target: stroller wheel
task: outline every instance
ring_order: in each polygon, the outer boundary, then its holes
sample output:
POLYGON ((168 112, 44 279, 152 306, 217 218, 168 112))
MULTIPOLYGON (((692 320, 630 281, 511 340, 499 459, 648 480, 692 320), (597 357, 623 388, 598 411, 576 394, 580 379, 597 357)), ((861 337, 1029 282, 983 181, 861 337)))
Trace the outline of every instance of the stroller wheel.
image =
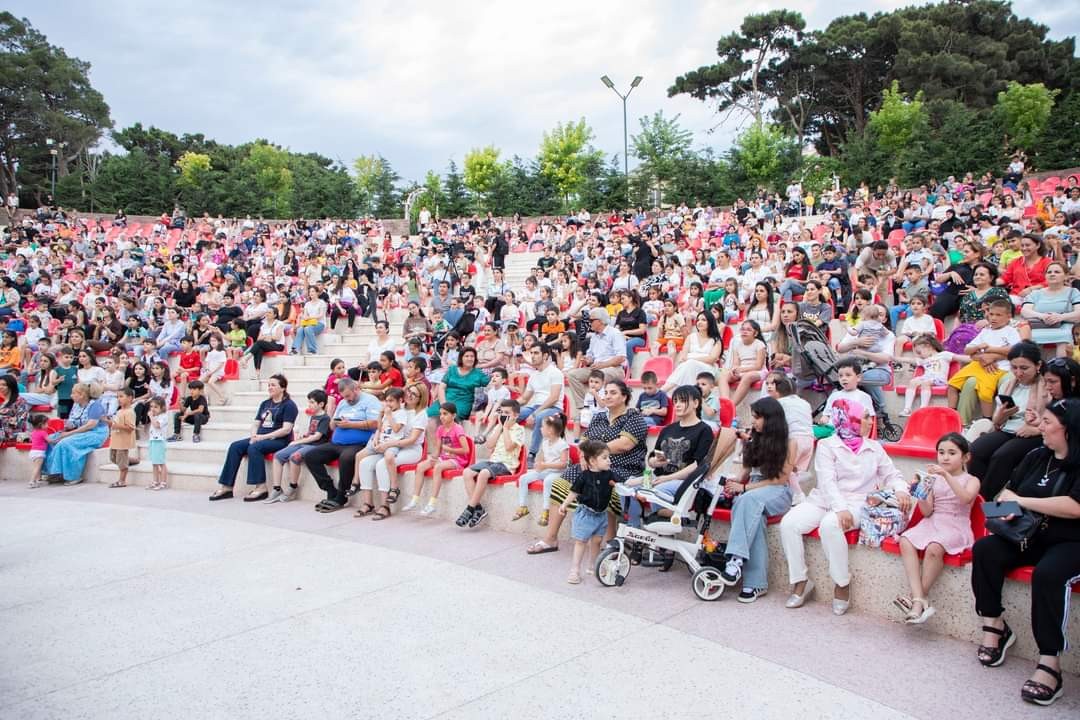
POLYGON ((900 426, 892 422, 889 416, 879 416, 879 425, 878 432, 881 439, 887 442, 896 442, 901 438, 903 430, 900 426))
POLYGON ((621 586, 628 574, 631 566, 629 556, 618 548, 608 548, 602 551, 597 559, 596 568, 596 578, 605 587, 621 586))
POLYGON ((714 601, 719 599, 723 594, 725 586, 721 579, 720 571, 716 568, 709 566, 704 566, 694 573, 692 580, 692 588, 696 596, 703 601, 714 601))

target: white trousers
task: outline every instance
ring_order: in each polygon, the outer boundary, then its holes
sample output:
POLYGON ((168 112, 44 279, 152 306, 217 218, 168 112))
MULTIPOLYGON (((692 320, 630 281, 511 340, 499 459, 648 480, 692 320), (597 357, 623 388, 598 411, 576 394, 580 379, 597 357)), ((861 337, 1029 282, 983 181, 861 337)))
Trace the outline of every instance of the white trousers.
MULTIPOLYGON (((820 539, 829 567, 829 574, 835 584, 844 587, 850 583, 847 539, 840 527, 836 513, 809 502, 804 502, 787 511, 780 524, 781 541, 788 565, 790 583, 795 584, 807 580, 807 568, 805 558, 804 534, 819 528, 820 539)), ((857 528, 861 510, 850 508, 857 528)))
MULTIPOLYGON (((361 488, 365 490, 372 490, 375 486, 376 480, 380 491, 385 492, 390 489, 389 474, 383 454, 372 454, 363 458, 357 465, 359 482, 361 488)), ((422 448, 417 446, 406 448, 392 448, 397 465, 416 463, 422 458, 422 448)))

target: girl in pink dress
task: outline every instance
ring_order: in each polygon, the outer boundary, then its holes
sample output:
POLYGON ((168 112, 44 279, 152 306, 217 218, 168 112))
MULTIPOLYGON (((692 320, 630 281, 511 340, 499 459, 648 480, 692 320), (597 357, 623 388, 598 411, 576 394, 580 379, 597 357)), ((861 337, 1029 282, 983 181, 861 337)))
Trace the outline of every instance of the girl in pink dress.
POLYGON ((905 621, 909 624, 924 624, 935 612, 928 599, 929 590, 941 573, 945 554, 957 554, 972 547, 974 540, 970 522, 971 507, 980 489, 980 480, 964 471, 970 457, 970 445, 964 437, 957 433, 948 433, 940 438, 937 444, 937 464, 928 465, 926 474, 911 494, 918 499, 918 507, 924 517, 921 521, 901 534, 899 545, 904 566, 911 592, 911 598, 900 596, 893 602, 906 614, 905 621), (919 551, 923 551, 923 559, 920 567, 919 551))

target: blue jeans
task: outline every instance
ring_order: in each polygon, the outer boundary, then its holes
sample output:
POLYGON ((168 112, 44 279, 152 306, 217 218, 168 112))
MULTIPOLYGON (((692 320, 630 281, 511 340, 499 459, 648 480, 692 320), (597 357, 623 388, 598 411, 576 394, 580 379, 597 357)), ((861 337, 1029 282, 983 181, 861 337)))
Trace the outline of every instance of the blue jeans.
MULTIPOLYGON (((643 508, 641 502, 634 498, 628 498, 624 501, 624 505, 627 515, 627 523, 630 527, 641 528, 642 526, 643 508)), ((660 483, 654 486, 653 491, 658 495, 669 501, 673 501, 676 493, 683 480, 673 480, 660 483)))
POLYGON ((628 338, 626 342, 626 352, 627 362, 632 364, 634 355, 634 349, 638 347, 643 347, 647 344, 645 338, 640 336, 633 336, 635 337, 628 338))
POLYGON ((793 300, 793 295, 805 293, 805 285, 799 281, 791 279, 787 279, 782 282, 779 289, 783 300, 789 302, 793 300))
POLYGON ((869 394, 874 404, 874 410, 877 415, 885 412, 885 396, 882 387, 892 382, 892 372, 890 368, 880 366, 867 369, 863 371, 859 387, 869 394))
POLYGON ((918 220, 914 222, 906 221, 902 222, 901 227, 904 229, 905 233, 910 233, 916 229, 921 229, 926 227, 926 221, 922 220, 918 220))
POLYGON ((901 313, 905 313, 909 311, 909 305, 905 303, 895 305, 889 308, 889 312, 891 323, 891 327, 895 329, 897 326, 900 319, 899 317, 901 313))
POLYGON ((767 589, 768 551, 766 535, 766 517, 785 513, 791 506, 791 488, 785 484, 768 486, 742 493, 733 501, 731 525, 726 553, 743 559, 742 584, 744 588, 757 589, 767 589))
POLYGON ((306 349, 311 354, 317 354, 318 350, 317 343, 317 337, 324 331, 325 326, 322 322, 318 322, 315 326, 301 326, 296 328, 292 345, 293 352, 299 352, 302 343, 306 343, 306 349))
POLYGON ((539 451, 542 440, 541 430, 544 419, 561 412, 561 406, 558 407, 554 406, 539 411, 534 407, 530 407, 522 408, 519 417, 523 421, 533 416, 534 422, 528 453, 530 455, 534 455, 539 451))
POLYGON ((284 438, 276 438, 252 443, 249 438, 243 438, 230 444, 225 462, 222 468, 219 478, 219 484, 231 487, 235 484, 235 480, 242 460, 246 457, 248 461, 247 472, 247 484, 252 486, 266 483, 266 475, 264 455, 268 453, 275 453, 288 446, 289 442, 284 438))
POLYGON ((167 343, 157 350, 157 355, 159 359, 165 362, 168 362, 169 354, 172 352, 179 352, 181 349, 179 343, 167 343))

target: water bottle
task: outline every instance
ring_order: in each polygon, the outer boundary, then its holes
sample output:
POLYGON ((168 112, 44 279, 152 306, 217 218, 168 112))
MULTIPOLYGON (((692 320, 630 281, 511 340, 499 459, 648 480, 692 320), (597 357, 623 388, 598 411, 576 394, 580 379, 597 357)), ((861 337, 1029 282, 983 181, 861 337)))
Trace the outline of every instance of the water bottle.
POLYGON ((642 488, 647 490, 652 489, 653 485, 653 470, 650 466, 646 465, 643 476, 642 481, 642 488))

